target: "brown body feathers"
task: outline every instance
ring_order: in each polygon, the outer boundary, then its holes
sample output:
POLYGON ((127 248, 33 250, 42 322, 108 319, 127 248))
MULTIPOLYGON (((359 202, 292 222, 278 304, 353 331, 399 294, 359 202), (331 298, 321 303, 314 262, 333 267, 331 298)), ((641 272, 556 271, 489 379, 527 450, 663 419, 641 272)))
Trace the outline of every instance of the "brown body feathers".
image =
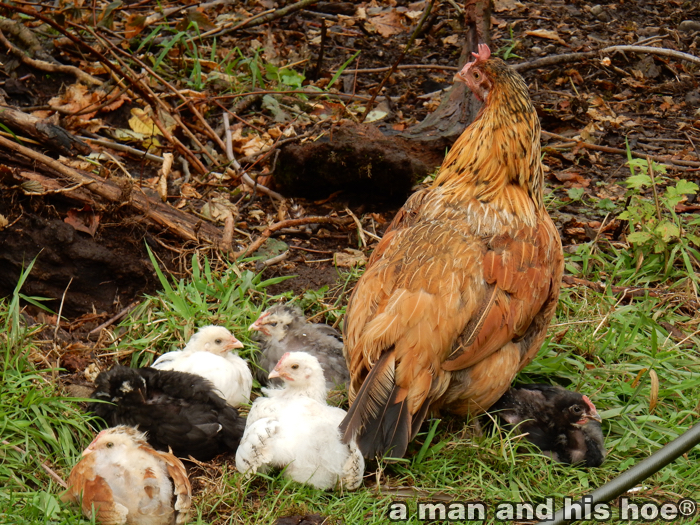
POLYGON ((402 457, 427 414, 442 409, 461 415, 486 411, 508 388, 516 373, 534 358, 541 345, 556 306, 563 267, 561 240, 543 204, 543 170, 540 158, 540 124, 523 79, 482 45, 475 61, 468 64, 458 75, 486 105, 450 150, 433 185, 412 195, 390 225, 371 258, 367 270, 352 293, 345 320, 345 354, 351 376, 349 391, 351 409, 340 427, 346 441, 355 436, 365 456, 384 455, 402 457))

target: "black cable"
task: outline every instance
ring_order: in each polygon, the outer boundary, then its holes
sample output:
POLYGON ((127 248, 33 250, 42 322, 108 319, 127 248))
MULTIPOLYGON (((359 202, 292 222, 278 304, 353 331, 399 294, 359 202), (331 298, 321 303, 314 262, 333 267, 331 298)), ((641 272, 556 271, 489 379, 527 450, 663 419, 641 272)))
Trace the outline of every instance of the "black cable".
POLYGON ((538 522, 542 525, 561 525, 575 521, 580 519, 565 519, 565 510, 568 516, 582 516, 581 520, 590 518, 590 513, 595 507, 596 503, 611 501, 645 479, 657 472, 700 443, 700 424, 697 424, 648 457, 593 492, 556 513, 553 520, 538 522))

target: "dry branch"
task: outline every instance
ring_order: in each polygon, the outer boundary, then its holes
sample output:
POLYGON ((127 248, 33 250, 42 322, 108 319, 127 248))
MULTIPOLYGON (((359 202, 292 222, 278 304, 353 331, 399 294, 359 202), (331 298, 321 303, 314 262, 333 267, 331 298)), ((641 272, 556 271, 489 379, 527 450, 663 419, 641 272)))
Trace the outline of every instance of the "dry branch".
MULTIPOLYGON (((197 221, 181 211, 151 199, 140 191, 129 191, 128 200, 125 204, 131 205, 144 215, 149 221, 162 227, 185 240, 198 241, 202 239, 208 242, 215 243, 220 240, 221 234, 215 226, 205 222, 197 221)), ((50 173, 59 173, 75 183, 97 195, 111 202, 120 203, 125 199, 125 191, 112 182, 76 170, 31 149, 22 146, 0 136, 0 147, 8 151, 13 151, 40 164, 45 165, 50 173)))
POLYGON ((91 150, 89 146, 63 128, 46 120, 35 117, 13 108, 5 106, 0 106, 0 122, 10 128, 16 130, 37 140, 44 146, 46 146, 66 156, 72 156, 79 153, 85 155, 89 154, 91 150))
MULTIPOLYGON (((624 155, 627 155, 627 150, 605 146, 603 146, 587 143, 583 141, 570 138, 542 130, 542 137, 551 137, 571 144, 571 146, 575 146, 591 150, 624 155)), ((645 158, 649 157, 655 161, 662 163, 669 163, 664 165, 671 168, 678 169, 683 169, 679 167, 700 168, 700 162, 694 161, 688 161, 673 159, 667 156, 647 155, 649 154, 630 150, 632 156, 640 158, 645 158)))
POLYGON ((548 56, 528 62, 513 65, 513 68, 521 73, 530 69, 577 61, 595 57, 604 54, 619 52, 629 52, 660 55, 687 61, 700 65, 700 58, 690 54, 665 48, 660 48, 648 46, 630 45, 619 45, 617 46, 612 46, 595 51, 572 53, 548 56))

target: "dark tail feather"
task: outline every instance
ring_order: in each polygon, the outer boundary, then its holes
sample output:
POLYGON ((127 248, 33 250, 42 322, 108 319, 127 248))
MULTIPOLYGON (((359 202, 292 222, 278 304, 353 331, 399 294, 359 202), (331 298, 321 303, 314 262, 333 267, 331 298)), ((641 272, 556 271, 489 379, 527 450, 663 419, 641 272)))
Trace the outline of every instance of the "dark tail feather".
POLYGON ((388 453, 393 457, 402 457, 405 453, 411 434, 411 419, 404 389, 395 385, 395 362, 393 349, 384 353, 370 371, 340 427, 344 442, 348 443, 354 439, 365 457, 383 456, 388 453))

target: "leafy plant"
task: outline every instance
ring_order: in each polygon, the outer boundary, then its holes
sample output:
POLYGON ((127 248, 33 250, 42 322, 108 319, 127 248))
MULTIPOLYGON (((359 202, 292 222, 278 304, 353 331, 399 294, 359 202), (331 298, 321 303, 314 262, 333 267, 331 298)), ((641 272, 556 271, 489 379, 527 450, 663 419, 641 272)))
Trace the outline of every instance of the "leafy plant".
POLYGON ((626 239, 634 246, 637 270, 646 259, 655 256, 663 256, 663 274, 668 275, 675 261, 680 258, 690 277, 697 282, 693 262, 697 265, 700 260, 700 254, 696 248, 700 243, 700 238, 697 234, 696 223, 685 224, 677 214, 674 208, 684 199, 684 195, 695 195, 699 188, 696 183, 682 179, 660 191, 659 180, 667 180, 665 167, 654 162, 650 162, 644 159, 632 159, 628 145, 628 163, 631 173, 626 182, 629 189, 628 194, 629 203, 625 211, 617 217, 630 223, 630 233, 626 239), (653 201, 641 195, 644 189, 651 189, 653 196, 653 201))

